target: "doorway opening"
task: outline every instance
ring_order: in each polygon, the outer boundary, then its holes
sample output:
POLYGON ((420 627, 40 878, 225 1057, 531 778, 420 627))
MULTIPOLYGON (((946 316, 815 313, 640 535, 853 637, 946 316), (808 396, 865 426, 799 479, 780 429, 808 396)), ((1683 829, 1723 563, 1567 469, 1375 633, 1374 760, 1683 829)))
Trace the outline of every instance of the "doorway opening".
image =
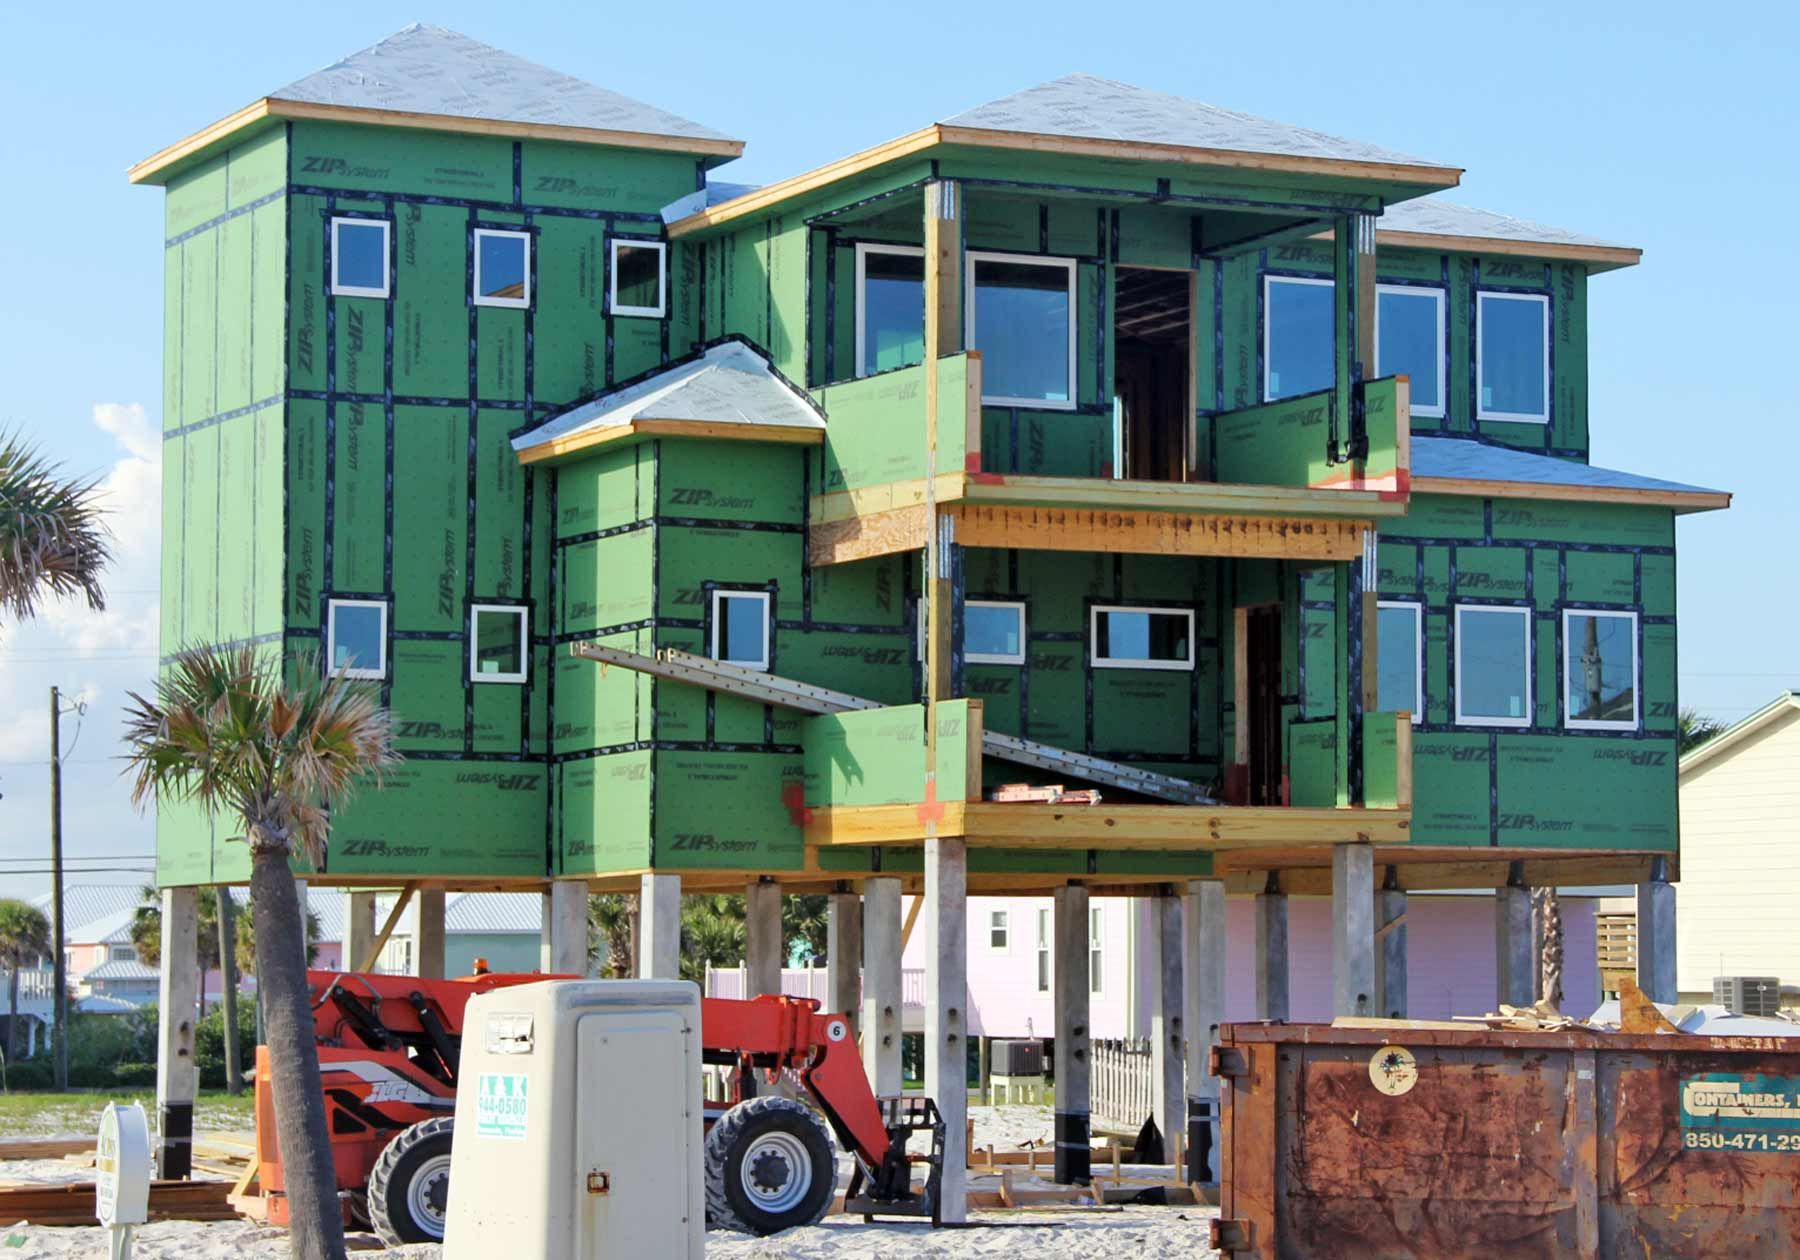
POLYGON ((1133 479, 1184 481, 1190 464, 1189 440, 1193 427, 1192 384, 1192 331, 1193 273, 1189 271, 1120 266, 1114 269, 1116 292, 1114 307, 1114 476, 1133 479))

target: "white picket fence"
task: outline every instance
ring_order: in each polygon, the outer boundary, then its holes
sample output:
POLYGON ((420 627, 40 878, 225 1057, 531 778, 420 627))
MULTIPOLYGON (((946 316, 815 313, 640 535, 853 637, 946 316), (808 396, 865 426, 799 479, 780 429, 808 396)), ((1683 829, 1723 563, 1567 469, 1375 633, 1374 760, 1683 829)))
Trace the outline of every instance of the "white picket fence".
POLYGON ((1091 1044, 1091 1124, 1094 1131, 1136 1135, 1145 1121, 1153 1115, 1155 1104, 1152 1044, 1149 1039, 1096 1039, 1091 1044))

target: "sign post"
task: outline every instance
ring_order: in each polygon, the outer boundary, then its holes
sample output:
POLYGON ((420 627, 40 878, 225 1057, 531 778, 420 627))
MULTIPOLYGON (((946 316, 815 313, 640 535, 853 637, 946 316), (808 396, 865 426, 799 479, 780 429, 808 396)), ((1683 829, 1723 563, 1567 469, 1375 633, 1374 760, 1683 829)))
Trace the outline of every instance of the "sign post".
POLYGON ((120 1105, 112 1102, 102 1114, 96 1153, 96 1217, 109 1232, 111 1260, 129 1260, 133 1227, 147 1221, 151 1171, 149 1127, 141 1104, 120 1105))

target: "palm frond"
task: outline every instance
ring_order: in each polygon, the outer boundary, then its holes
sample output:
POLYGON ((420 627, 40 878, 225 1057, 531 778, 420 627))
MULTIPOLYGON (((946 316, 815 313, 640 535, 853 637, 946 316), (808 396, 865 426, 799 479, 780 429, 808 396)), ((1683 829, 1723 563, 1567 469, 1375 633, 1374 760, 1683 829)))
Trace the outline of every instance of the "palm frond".
POLYGON ((66 479, 59 466, 46 460, 18 434, 0 434, 0 608, 21 619, 36 616, 42 598, 81 594, 93 610, 105 607, 100 575, 109 557, 108 535, 97 503, 95 482, 66 479))

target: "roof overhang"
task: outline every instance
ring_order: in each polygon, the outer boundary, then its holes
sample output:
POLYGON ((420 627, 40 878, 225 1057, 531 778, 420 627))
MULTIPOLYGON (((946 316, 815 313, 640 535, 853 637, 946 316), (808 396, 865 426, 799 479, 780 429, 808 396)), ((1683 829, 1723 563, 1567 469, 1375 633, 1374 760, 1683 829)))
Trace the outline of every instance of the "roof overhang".
POLYGON ((529 139, 549 140, 622 148, 669 152, 722 159, 736 158, 743 153, 743 141, 684 137, 632 131, 617 131, 555 124, 500 120, 296 101, 267 96, 147 157, 127 170, 130 183, 162 184, 224 140, 264 128, 271 120, 314 120, 529 139))
POLYGON ((825 431, 819 428, 767 424, 747 425, 739 423, 676 419, 638 418, 622 424, 586 430, 519 449, 516 458, 524 465, 560 461, 603 446, 628 445, 633 442, 662 437, 762 442, 767 443, 817 445, 824 441, 825 431))
POLYGON ((667 227, 671 240, 744 218, 840 181, 941 146, 958 146, 1104 159, 1196 166, 1230 171, 1393 182, 1415 186, 1423 193, 1459 184, 1462 168, 1378 162, 998 130, 935 123, 895 139, 678 219, 667 227))
POLYGON ((1730 508, 1732 496, 1729 492, 1646 489, 1572 484, 1562 485, 1520 481, 1422 476, 1414 474, 1409 487, 1414 494, 1437 494, 1494 498, 1550 500, 1589 503, 1618 503, 1639 506, 1668 507, 1681 514, 1730 508))
POLYGON ((1800 709, 1800 695, 1789 691, 1767 705, 1737 722, 1679 760, 1678 776, 1685 776, 1737 745, 1780 721, 1792 718, 1800 709))
POLYGON ((1471 253, 1487 255, 1519 256, 1542 260, 1584 262, 1593 273, 1638 265, 1642 260, 1643 251, 1634 247, 1526 241, 1495 237, 1469 236, 1381 228, 1377 223, 1377 246, 1471 253))

